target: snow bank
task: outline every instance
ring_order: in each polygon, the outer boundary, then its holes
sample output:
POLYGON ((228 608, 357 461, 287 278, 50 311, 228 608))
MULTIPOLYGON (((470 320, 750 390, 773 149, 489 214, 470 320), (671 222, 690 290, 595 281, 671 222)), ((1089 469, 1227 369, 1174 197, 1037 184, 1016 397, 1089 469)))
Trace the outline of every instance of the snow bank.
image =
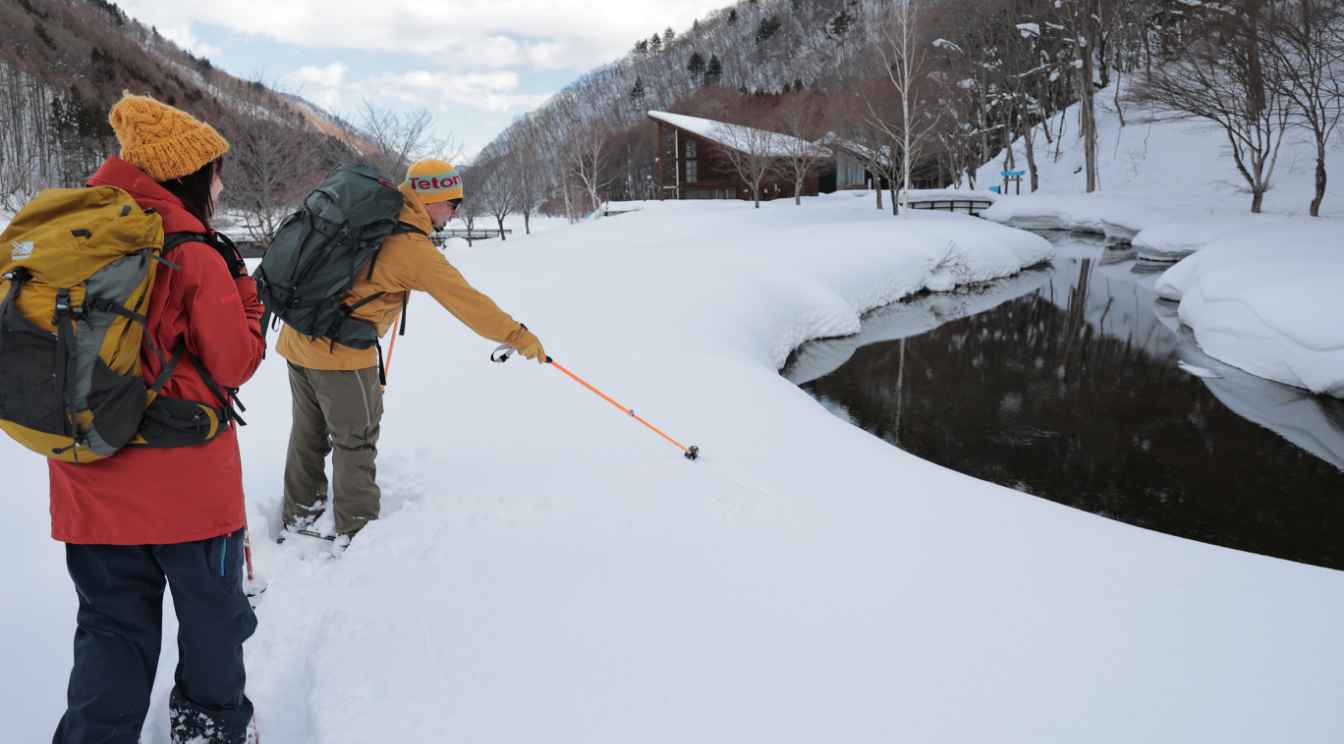
POLYGON ((1335 397, 1344 397, 1344 272, 1344 237, 1334 224, 1310 223, 1262 228, 1234 236, 1224 236, 1217 245, 1198 252, 1167 271, 1156 285, 1162 297, 1180 302, 1179 318, 1192 329, 1201 347, 1213 357, 1260 376, 1335 397))
MULTIPOLYGON (((1028 229, 1068 229, 1105 235, 1111 242, 1131 242, 1145 259, 1173 261, 1216 242, 1224 235, 1235 235, 1279 218, 1305 216, 1314 190, 1314 146, 1299 132, 1290 132, 1285 139, 1271 190, 1266 196, 1263 215, 1249 215, 1250 195, 1236 169, 1221 130, 1199 121, 1164 119, 1143 108, 1125 106, 1125 127, 1114 106, 1115 84, 1098 94, 1099 192, 1085 194, 1085 162, 1077 126, 1078 112, 1075 106, 1051 118, 1051 132, 1059 132, 1060 117, 1064 117, 1065 137, 1047 145, 1039 128, 1035 129, 1040 188, 1037 193, 1002 197, 983 217, 1028 229)), ((977 171, 978 186, 1000 185, 1004 151, 977 171)), ((1328 192, 1321 211, 1324 217, 1344 218, 1344 194, 1328 192)), ((1331 172, 1344 172, 1344 150, 1333 148, 1326 159, 1331 172)), ((1014 142, 1015 169, 1027 169, 1025 146, 1021 140, 1014 142)))
MULTIPOLYGON (((556 358, 704 453, 695 464, 553 370, 522 361, 492 366, 484 343, 423 296, 411 304, 410 333, 396 347, 379 461, 385 512, 337 562, 314 559, 300 542, 273 545, 290 409, 284 361, 272 355, 244 391, 251 425, 240 434, 257 566, 270 580, 258 633, 246 648, 250 685, 267 741, 336 744, 379 741, 719 742, 1032 742, 1339 741, 1342 737, 1344 574, 1176 539, 1088 515, 927 464, 837 419, 776 372, 789 350, 808 338, 854 332, 861 312, 919 290, 1010 273, 1050 255, 1038 238, 959 215, 926 214, 898 221, 861 200, 838 196, 793 204, 676 203, 450 255, 471 280, 536 330, 556 358)), ((75 602, 58 546, 47 539, 46 466, 4 440, 7 587, 0 653, 15 674, 0 676, 0 708, 13 741, 48 739, 63 702, 75 602)), ((145 742, 167 742, 164 708, 176 652, 169 626, 145 742)))

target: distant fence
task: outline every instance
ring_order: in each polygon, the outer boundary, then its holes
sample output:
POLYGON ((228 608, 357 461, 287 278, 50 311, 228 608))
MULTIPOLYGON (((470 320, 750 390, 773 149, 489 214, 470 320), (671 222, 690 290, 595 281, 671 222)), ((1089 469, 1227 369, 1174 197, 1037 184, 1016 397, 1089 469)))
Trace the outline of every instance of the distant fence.
POLYGON ((923 199, 909 201, 909 208, 923 210, 958 212, 976 216, 993 206, 993 202, 989 200, 977 199, 923 199))
MULTIPOLYGON (((461 238, 469 241, 484 240, 500 237, 500 231, 496 229, 486 229, 474 228, 469 230, 461 228, 439 230, 432 234, 432 238, 436 244, 441 245, 447 238, 461 238)), ((505 236, 513 234, 513 229, 503 229, 505 236)))

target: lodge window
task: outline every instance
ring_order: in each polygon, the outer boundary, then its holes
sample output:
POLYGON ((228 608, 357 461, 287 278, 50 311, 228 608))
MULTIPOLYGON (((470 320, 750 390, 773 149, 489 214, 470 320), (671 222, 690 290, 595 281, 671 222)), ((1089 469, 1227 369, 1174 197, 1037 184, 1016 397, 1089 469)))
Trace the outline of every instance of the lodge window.
POLYGON ((698 178, 697 144, 694 140, 688 140, 686 144, 686 160, 685 167, 687 183, 696 183, 698 178))

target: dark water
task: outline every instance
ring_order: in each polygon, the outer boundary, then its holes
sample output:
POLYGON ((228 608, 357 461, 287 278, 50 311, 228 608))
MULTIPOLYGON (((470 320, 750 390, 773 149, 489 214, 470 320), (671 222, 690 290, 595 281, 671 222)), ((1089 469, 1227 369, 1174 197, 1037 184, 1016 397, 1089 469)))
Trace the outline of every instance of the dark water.
POLYGON ((1060 253, 1053 266, 968 292, 930 296, 890 307, 868 318, 859 338, 813 343, 800 350, 785 373, 839 415, 922 458, 989 481, 1132 524, 1201 541, 1344 570, 1344 403, 1257 378, 1205 356, 1174 316, 1174 306, 1157 300, 1151 288, 1156 275, 1127 258, 1076 238, 1055 237, 1060 253))

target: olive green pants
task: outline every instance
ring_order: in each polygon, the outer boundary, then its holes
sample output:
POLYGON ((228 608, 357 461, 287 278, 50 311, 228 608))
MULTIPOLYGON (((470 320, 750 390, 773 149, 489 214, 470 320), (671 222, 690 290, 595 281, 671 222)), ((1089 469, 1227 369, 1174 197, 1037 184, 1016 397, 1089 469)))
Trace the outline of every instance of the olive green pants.
POLYGON ((383 403, 377 368, 348 371, 317 370, 300 367, 290 363, 289 374, 292 397, 292 421, 284 482, 284 520, 286 526, 307 526, 324 511, 329 490, 325 468, 325 456, 332 453, 334 487, 330 489, 337 534, 354 534, 379 516, 381 495, 376 480, 376 457, 383 403))

